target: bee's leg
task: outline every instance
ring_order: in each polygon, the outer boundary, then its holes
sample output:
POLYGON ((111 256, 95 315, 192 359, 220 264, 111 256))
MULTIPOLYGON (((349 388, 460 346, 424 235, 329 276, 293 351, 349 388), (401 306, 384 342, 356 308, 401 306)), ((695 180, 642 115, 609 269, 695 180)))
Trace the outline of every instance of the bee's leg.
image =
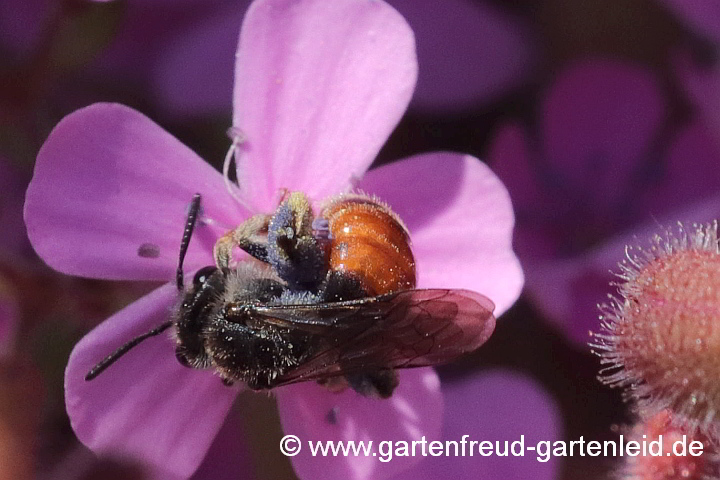
POLYGON ((300 192, 291 192, 277 209, 268 226, 268 260, 280 277, 285 280, 292 289, 316 290, 322 283, 327 272, 326 249, 318 242, 313 233, 313 215, 310 203, 306 196, 300 192))
POLYGON ((324 378, 317 380, 318 384, 324 387, 331 392, 336 393, 340 393, 344 391, 350 386, 346 378, 341 376, 334 377, 324 378))
POLYGON ((398 385, 398 380, 397 375, 393 369, 380 369, 375 371, 366 373, 358 374, 346 375, 346 378, 351 387, 357 392, 366 397, 383 398, 390 398, 394 390, 398 385))
POLYGON ((250 218, 241 224, 218 239, 214 246, 213 253, 216 265, 222 269, 227 269, 231 260, 233 247, 237 246, 255 258, 264 262, 268 262, 268 249, 267 238, 268 228, 271 216, 263 214, 259 214, 250 218))
POLYGON ((268 326, 264 326, 260 329, 247 325, 258 322, 244 312, 235 312, 230 309, 218 315, 205 325, 203 336, 206 341, 205 346, 213 368, 223 379, 245 383, 252 390, 268 390, 276 386, 277 382, 288 370, 297 366, 307 357, 311 336, 304 333, 294 333, 268 326))

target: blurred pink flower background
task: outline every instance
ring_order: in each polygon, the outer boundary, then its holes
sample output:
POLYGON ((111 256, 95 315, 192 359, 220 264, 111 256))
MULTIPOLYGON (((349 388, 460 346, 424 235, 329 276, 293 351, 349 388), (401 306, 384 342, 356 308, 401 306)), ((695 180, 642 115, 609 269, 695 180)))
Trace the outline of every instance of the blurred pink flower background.
POLYGON ((543 97, 538 118, 529 128, 515 122, 501 127, 490 147, 489 159, 511 192, 518 218, 515 243, 526 271, 528 293, 542 311, 580 345, 589 341, 588 332, 599 327, 596 305, 605 301, 612 288, 612 271, 623 257, 625 245, 650 242, 644 231, 652 231, 652 224, 669 226, 678 221, 707 222, 717 213, 703 211, 707 198, 720 195, 720 153, 709 128, 699 119, 692 118, 680 126, 670 122, 667 101, 659 81, 650 71, 626 62, 592 58, 570 66, 560 73, 543 97))
MULTIPOLYGON (((0 3, 0 194, 0 349, 10 353, 2 362, 22 377, 0 377, 0 390, 8 392, 0 423, 25 443, 19 466, 36 478, 187 478, 302 478, 609 478, 619 465, 610 458, 566 457, 538 463, 533 457, 397 458, 387 464, 361 459, 285 459, 276 448, 284 430, 331 438, 349 438, 351 430, 361 424, 378 440, 401 438, 414 428, 438 440, 458 440, 466 433, 479 440, 617 439, 616 425, 634 422, 618 394, 597 383, 598 364, 585 343, 599 324, 596 303, 604 301, 626 244, 646 244, 650 236, 679 221, 707 221, 718 217, 720 130, 720 16, 713 0, 545 1, 449 0, 445 2, 344 0, 332 4, 400 13, 375 33, 393 39, 364 51, 369 65, 394 53, 385 77, 372 68, 325 70, 327 84, 298 76, 302 66, 323 65, 349 41, 337 29, 358 29, 360 16, 349 16, 306 38, 314 48, 278 53, 277 45, 298 45, 289 26, 312 1, 297 1, 296 17, 279 15, 265 33, 248 36, 236 63, 240 26, 251 1, 217 0, 10 0, 0 3), (63 369, 75 344, 106 316, 119 312, 88 335, 74 353, 68 379, 136 333, 164 320, 176 294, 171 286, 155 289, 172 278, 187 203, 196 190, 206 194, 205 215, 221 223, 200 226, 189 253, 187 273, 210 262, 209 250, 216 236, 248 214, 228 194, 219 171, 230 141, 225 132, 233 124, 250 138, 240 156, 240 192, 257 210, 273 209, 277 186, 306 189, 316 201, 351 184, 383 196, 409 225, 416 248, 421 286, 465 286, 495 299, 498 315, 510 307, 521 285, 509 238, 526 275, 524 296, 499 319, 495 333, 478 352, 443 368, 404 372, 396 400, 376 412, 349 392, 336 397, 310 384, 278 390, 275 401, 243 391, 237 399, 206 373, 178 370, 167 338, 150 341, 97 383, 68 382, 69 399, 94 398, 68 404, 76 435, 65 410, 63 369), (29 198, 30 234, 43 260, 71 276, 53 272, 31 250, 21 218, 24 192, 38 162, 29 198), (162 255, 153 260, 136 256, 137 242, 156 242, 162 255), (142 403, 120 413, 99 408, 103 404, 142 403), (202 385, 214 393, 210 405, 200 405, 202 385), (176 409, 183 391, 191 393, 192 403, 176 409), (24 405, 31 423, 13 422, 24 405), (336 40, 329 45, 311 43, 324 33, 336 40), (326 415, 334 406, 338 423, 329 426, 326 415), (172 466, 162 456, 163 449, 175 451, 172 466), (77 438, 108 455, 95 456, 77 438), (167 431, 166 443, 154 440, 157 431, 167 431), (282 71, 283 84, 267 82, 282 71), (404 400, 413 408, 397 416, 404 400), (149 369, 147 359, 163 359, 149 369)), ((0 454, 14 451, 0 440, 0 454)))

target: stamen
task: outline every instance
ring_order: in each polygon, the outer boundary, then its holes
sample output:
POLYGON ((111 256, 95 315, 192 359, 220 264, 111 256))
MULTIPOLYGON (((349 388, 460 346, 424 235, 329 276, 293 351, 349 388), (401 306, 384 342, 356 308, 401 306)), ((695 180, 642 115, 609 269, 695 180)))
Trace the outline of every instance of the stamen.
POLYGON ((238 127, 230 127, 227 132, 228 136, 232 139, 232 143, 228 150, 223 163, 223 177, 226 189, 231 196, 246 209, 251 213, 256 213, 254 209, 242 194, 242 188, 239 186, 243 183, 239 177, 237 183, 233 183, 229 176, 231 166, 234 162, 236 166, 239 164, 238 157, 240 156, 238 146, 246 140, 244 133, 238 127))

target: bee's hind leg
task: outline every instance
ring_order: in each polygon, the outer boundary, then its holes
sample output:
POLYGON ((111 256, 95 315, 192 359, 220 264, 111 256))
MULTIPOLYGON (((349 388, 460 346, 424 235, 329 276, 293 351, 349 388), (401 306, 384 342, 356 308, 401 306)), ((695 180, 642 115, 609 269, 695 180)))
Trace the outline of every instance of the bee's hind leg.
POLYGON ((345 377, 352 388, 357 392, 364 396, 374 398, 381 398, 386 399, 391 397, 394 390, 398 385, 398 378, 396 372, 391 369, 380 369, 365 373, 346 375, 345 377))

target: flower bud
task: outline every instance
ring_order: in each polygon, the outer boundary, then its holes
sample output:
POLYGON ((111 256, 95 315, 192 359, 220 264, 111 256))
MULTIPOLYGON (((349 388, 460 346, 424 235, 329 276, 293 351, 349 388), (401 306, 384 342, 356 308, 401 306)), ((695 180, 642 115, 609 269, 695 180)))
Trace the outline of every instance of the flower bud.
POLYGON ((655 237, 651 249, 627 250, 627 258, 621 265, 622 272, 619 276, 623 281, 618 284, 619 298, 611 298, 610 304, 601 307, 602 332, 595 335, 594 346, 606 367, 601 372, 601 380, 606 384, 626 388, 626 398, 634 402, 638 409, 652 414, 667 409, 671 410, 676 424, 682 423, 690 434, 698 429, 716 439, 720 438, 717 414, 720 409, 720 254, 718 249, 717 222, 687 230, 680 225, 676 232, 655 237))
POLYGON ((617 477, 624 480, 704 480, 718 477, 718 460, 717 447, 701 434, 691 435, 682 427, 674 425, 672 411, 663 410, 640 421, 629 431, 629 441, 634 441, 641 445, 641 454, 637 456, 626 456, 617 477))

